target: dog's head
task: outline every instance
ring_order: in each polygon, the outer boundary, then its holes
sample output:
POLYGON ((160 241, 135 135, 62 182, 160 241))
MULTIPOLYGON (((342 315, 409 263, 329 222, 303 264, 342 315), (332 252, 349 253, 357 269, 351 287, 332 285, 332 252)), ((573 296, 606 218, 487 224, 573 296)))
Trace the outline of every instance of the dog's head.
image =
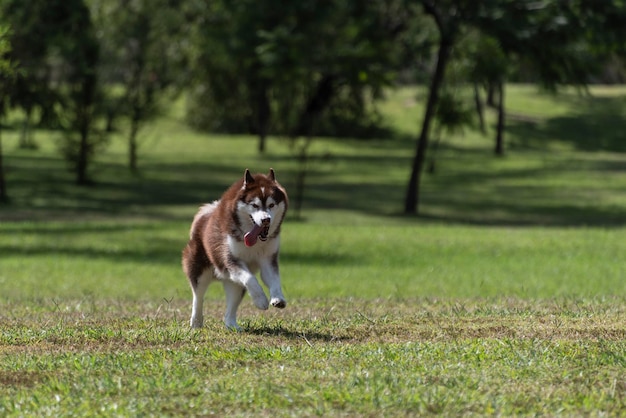
POLYGON ((241 225, 245 230, 244 241, 246 246, 254 246, 258 240, 265 241, 271 237, 276 237, 280 231, 280 226, 287 210, 288 202, 286 191, 276 180, 274 170, 270 168, 269 175, 259 174, 252 175, 247 168, 244 174, 243 183, 240 191, 237 209, 241 225))

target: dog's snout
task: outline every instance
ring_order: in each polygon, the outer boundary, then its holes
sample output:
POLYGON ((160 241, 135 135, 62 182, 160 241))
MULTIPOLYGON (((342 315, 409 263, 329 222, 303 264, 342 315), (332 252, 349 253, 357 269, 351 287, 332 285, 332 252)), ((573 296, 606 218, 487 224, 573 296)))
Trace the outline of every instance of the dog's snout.
POLYGON ((253 223, 259 226, 265 227, 269 227, 271 222, 272 218, 271 214, 265 211, 258 211, 250 215, 250 217, 253 223))

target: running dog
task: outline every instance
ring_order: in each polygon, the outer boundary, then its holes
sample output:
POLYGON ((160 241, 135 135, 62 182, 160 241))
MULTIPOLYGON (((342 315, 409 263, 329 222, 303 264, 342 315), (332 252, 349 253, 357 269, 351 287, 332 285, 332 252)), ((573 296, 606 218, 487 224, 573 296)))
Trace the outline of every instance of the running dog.
POLYGON ((217 279, 223 283, 226 297, 226 312, 224 318, 225 325, 230 329, 241 330, 237 322, 237 311, 244 295, 248 291, 256 307, 265 311, 270 305, 281 309, 286 307, 286 301, 281 288, 278 262, 280 229, 288 207, 288 199, 286 191, 276 180, 274 172, 271 168, 268 175, 258 174, 253 175, 246 169, 243 178, 233 184, 218 200, 200 207, 192 222, 189 241, 182 253, 182 266, 191 286, 193 297, 190 325, 193 329, 203 327, 203 299, 209 284, 217 279), (254 274, 259 272, 271 295, 269 300, 254 274))

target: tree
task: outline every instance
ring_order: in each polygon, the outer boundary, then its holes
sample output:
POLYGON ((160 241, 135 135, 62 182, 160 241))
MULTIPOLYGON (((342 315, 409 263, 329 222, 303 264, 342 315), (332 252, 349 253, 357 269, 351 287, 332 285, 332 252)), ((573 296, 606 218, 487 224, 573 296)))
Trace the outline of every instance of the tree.
MULTIPOLYGON (((201 26, 198 40, 202 45, 196 66, 202 72, 195 77, 200 82, 197 86, 198 98, 205 106, 194 106, 194 110, 204 111, 199 118, 210 129, 257 133, 259 137, 259 151, 265 148, 265 136, 269 133, 290 135, 306 125, 310 115, 301 115, 308 107, 311 98, 323 81, 330 95, 323 107, 348 105, 343 109, 356 113, 360 112, 367 102, 365 95, 379 96, 383 86, 391 83, 400 55, 401 45, 397 40, 406 28, 409 16, 400 0, 363 2, 356 1, 306 2, 291 0, 283 3, 277 8, 272 0, 234 2, 213 2, 211 11, 201 26)), ((317 134, 328 125, 317 120, 317 134)))
POLYGON ((144 124, 159 114, 160 108, 160 98, 177 79, 177 74, 184 74, 184 51, 181 47, 180 34, 185 26, 181 12, 168 0, 134 0, 118 2, 91 2, 93 14, 99 29, 99 41, 106 58, 99 67, 99 75, 108 83, 109 119, 109 130, 118 113, 125 114, 129 120, 128 149, 128 167, 133 172, 137 171, 139 146, 138 134, 144 124), (123 91, 115 98, 110 97, 112 92, 121 87, 123 91))
MULTIPOLYGON (((498 40, 492 37, 477 32, 477 36, 472 38, 473 43, 470 47, 470 59, 469 80, 473 83, 475 104, 480 123, 481 131, 486 134, 480 89, 483 88, 491 93, 491 102, 493 106, 493 92, 499 89, 503 93, 509 65, 510 57, 507 57, 498 40)), ((496 143, 494 152, 498 155, 503 155, 504 107, 503 94, 499 97, 498 110, 498 122, 496 132, 496 143)))
POLYGON ((16 0, 3 1, 0 17, 15 31, 11 39, 13 50, 11 58, 19 62, 23 70, 10 94, 11 105, 23 107, 28 116, 37 105, 41 108, 42 120, 52 121, 64 131, 61 150, 75 171, 77 184, 89 184, 88 168, 97 146, 102 143, 102 136, 93 135, 94 122, 97 109, 97 71, 99 48, 89 11, 82 0, 34 0, 27 2, 16 0))
POLYGON ((473 113, 462 98, 455 92, 455 86, 448 86, 440 92, 439 98, 434 117, 433 139, 432 150, 428 172, 435 173, 435 155, 441 142, 443 134, 453 134, 462 133, 466 127, 473 127, 473 113))
POLYGON ((461 28, 461 24, 464 18, 462 11, 457 5, 446 1, 438 4, 426 0, 422 2, 425 13, 433 17, 439 32, 439 42, 435 69, 430 82, 429 92, 422 124, 421 132, 416 145, 416 151, 413 159, 411 172, 405 197, 404 212, 408 214, 417 214, 419 203, 419 188, 428 146, 430 129, 435 113, 438 101, 439 91, 443 84, 446 67, 448 63, 452 49, 461 28))
POLYGON ((265 139, 270 127, 272 109, 270 103, 271 74, 263 71, 257 50, 262 41, 264 28, 278 25, 281 16, 289 7, 289 3, 276 7, 276 3, 268 0, 231 2, 223 0, 209 3, 204 9, 199 9, 196 25, 197 29, 193 37, 197 52, 194 58, 194 80, 188 116, 192 125, 202 129, 227 132, 255 132, 259 134, 259 151, 265 150, 265 139))
MULTIPOLYGON (((16 72, 16 66, 7 56, 11 50, 11 46, 9 40, 9 29, 6 27, 0 26, 0 120, 4 116, 6 109, 6 103, 5 96, 14 81, 16 72)), ((2 128, 0 124, 0 202, 7 202, 8 198, 3 161, 2 140, 1 136, 2 128)))
POLYGON ((585 84, 598 64, 584 38, 590 30, 598 30, 603 19, 611 21, 612 35, 623 41, 624 5, 612 6, 607 9, 606 2, 551 0, 540 2, 531 2, 523 0, 489 0, 478 3, 460 0, 438 1, 421 0, 424 11, 433 18, 439 31, 439 44, 436 67, 430 82, 429 94, 405 199, 405 214, 418 214, 420 180, 428 144, 430 125, 435 113, 439 90, 443 84, 445 69, 458 36, 472 28, 495 40, 501 52, 495 56, 494 71, 488 78, 494 78, 496 88, 499 94, 497 131, 495 153, 503 154, 503 139, 505 116, 504 102, 506 73, 513 56, 534 69, 538 81, 545 86, 554 89, 557 85, 565 83, 585 84), (615 14, 606 18, 607 10, 615 14))
POLYGON ((21 69, 10 89, 5 91, 10 107, 23 109, 25 115, 19 143, 21 148, 37 148, 32 133, 33 116, 36 110, 40 111, 41 117, 40 122, 52 125, 56 123, 54 108, 59 99, 50 88, 51 79, 53 75, 52 65, 48 58, 51 44, 57 38, 58 28, 55 20, 56 14, 50 12, 54 7, 50 8, 46 0, 34 0, 27 2, 19 0, 6 0, 0 3, 0 20, 11 29, 9 40, 12 46, 11 50, 8 54, 8 59, 19 64, 21 69))
POLYGON ((408 12, 397 2, 354 2, 327 3, 325 7, 312 8, 299 2, 294 3, 289 27, 276 28, 264 35, 265 42, 259 47, 261 61, 265 71, 272 75, 274 90, 279 98, 280 115, 290 115, 284 119, 282 131, 287 133, 291 149, 298 163, 296 177, 294 206, 296 213, 300 213, 303 201, 305 184, 310 158, 308 154, 313 137, 317 134, 323 114, 342 97, 351 97, 357 114, 363 111, 365 93, 369 91, 374 99, 380 96, 383 87, 391 82, 390 76, 397 70, 400 54, 397 48, 397 40, 407 27, 408 12))
POLYGON ((365 120, 367 100, 381 98, 383 87, 390 85, 400 65, 402 45, 399 41, 408 26, 412 11, 405 8, 403 0, 347 1, 314 2, 294 0, 283 2, 279 8, 273 0, 249 1, 214 1, 200 27, 197 41, 201 46, 195 67, 200 69, 195 90, 197 95, 192 109, 199 113, 189 112, 210 129, 252 132, 259 134, 259 151, 264 152, 267 134, 286 135, 297 164, 294 210, 298 211, 302 204, 311 140, 330 124, 329 110, 341 109, 354 116, 353 121, 365 120))
POLYGON ((58 30, 51 52, 57 54, 62 63, 58 69, 61 73, 60 80, 64 117, 61 122, 65 133, 63 140, 62 151, 75 172, 77 185, 86 185, 91 183, 88 172, 89 167, 98 147, 104 142, 104 137, 95 130, 95 120, 97 115, 98 93, 97 68, 99 60, 99 48, 89 10, 81 0, 54 0, 58 3, 48 2, 50 9, 55 11, 56 23, 58 30))
POLYGON ((569 5, 575 18, 579 23, 581 29, 578 34, 588 46, 584 51, 587 59, 592 60, 597 63, 607 64, 613 61, 623 69, 624 65, 623 59, 626 55, 626 3, 622 1, 604 1, 578 0, 569 5))
POLYGON ((485 48, 490 55, 489 62, 479 61, 474 73, 475 77, 481 77, 494 88, 498 97, 497 109, 498 113, 495 146, 496 155, 504 155, 505 105, 505 87, 512 61, 522 61, 533 74, 538 83, 551 90, 555 90, 557 85, 564 84, 586 85, 598 67, 584 35, 590 28, 574 2, 556 0, 537 3, 530 3, 517 0, 507 0, 494 5, 477 16, 473 24, 483 32, 493 46, 485 48))

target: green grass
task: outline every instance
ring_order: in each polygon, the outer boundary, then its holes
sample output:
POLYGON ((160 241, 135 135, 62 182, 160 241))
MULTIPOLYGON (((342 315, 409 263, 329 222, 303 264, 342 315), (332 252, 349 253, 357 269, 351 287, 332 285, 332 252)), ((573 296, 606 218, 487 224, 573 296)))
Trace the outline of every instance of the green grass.
MULTIPOLYGON (((383 295, 400 299, 405 296, 466 298, 508 296, 524 298, 548 298, 556 296, 601 297, 626 294, 626 286, 620 261, 626 252, 623 229, 574 228, 546 230, 541 228, 484 228, 471 226, 419 225, 395 221, 397 225, 330 225, 287 223, 282 242, 281 265, 286 297, 305 298, 324 296, 374 298, 383 295)), ((13 300, 17 299, 97 296, 128 299, 188 298, 189 289, 180 269, 180 252, 187 238, 186 223, 174 221, 95 221, 87 223, 0 224, 0 250, 2 254, 0 274, 1 298, 13 300)), ((217 286, 208 297, 223 298, 217 286)))
POLYGON ((473 131, 442 141, 435 175, 425 175, 420 218, 402 216, 400 212, 421 112, 420 89, 394 91, 382 109, 399 131, 398 138, 366 141, 316 139, 301 220, 289 215, 282 235, 281 272, 288 309, 258 312, 247 297, 239 314, 244 333, 227 332, 220 320, 224 310, 223 290, 216 284, 208 290, 204 329, 192 332, 188 326, 191 294, 180 267, 180 252, 187 239, 189 223, 199 204, 214 199, 248 167, 257 172, 274 166, 280 181, 291 191, 296 166, 282 139, 272 137, 267 155, 257 155, 255 138, 202 135, 183 126, 179 112, 159 120, 143 134, 139 176, 126 172, 123 136, 116 135, 94 166, 95 187, 77 187, 55 149, 55 132, 35 132, 40 150, 18 150, 16 131, 2 132, 11 204, 0 208, 0 414, 4 416, 152 416, 175 415, 257 416, 554 415, 623 416, 626 412, 626 283, 623 270, 626 251, 626 169, 620 133, 626 131, 624 88, 593 88, 589 97, 570 90, 553 97, 525 85, 508 87, 507 156, 498 159, 491 154, 493 126, 487 138, 473 131))
MULTIPOLYGON (((484 300, 463 304, 438 299, 298 300, 290 310, 260 315, 245 306, 244 333, 232 333, 211 320, 201 331, 191 331, 180 323, 187 306, 168 301, 132 304, 92 299, 25 305, 8 305, 13 317, 5 318, 0 340, 4 350, 0 380, 3 384, 0 406, 3 416, 38 415, 217 415, 221 416, 264 415, 291 416, 334 415, 506 415, 561 414, 619 415, 624 413, 625 332, 622 320, 625 310, 615 301, 584 301, 564 299, 542 304, 509 299, 496 303, 484 300)), ((210 304, 209 313, 219 316, 223 303, 210 304)))

